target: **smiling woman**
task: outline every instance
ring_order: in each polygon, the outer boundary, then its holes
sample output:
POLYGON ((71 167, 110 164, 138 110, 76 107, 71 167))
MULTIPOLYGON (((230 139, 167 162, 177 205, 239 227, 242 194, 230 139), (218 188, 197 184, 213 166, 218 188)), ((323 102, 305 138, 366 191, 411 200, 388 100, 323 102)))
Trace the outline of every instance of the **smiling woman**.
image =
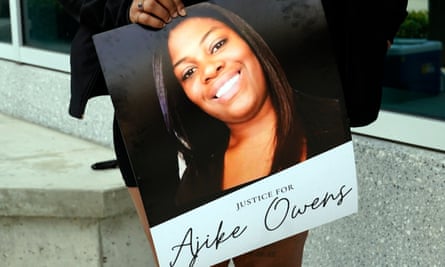
POLYGON ((272 108, 266 89, 265 79, 259 62, 249 46, 232 30, 220 22, 209 18, 191 18, 183 22, 171 31, 168 44, 170 55, 173 63, 175 75, 183 88, 188 98, 208 114, 223 121, 227 124, 237 124, 256 116, 256 114, 251 114, 259 111, 264 107, 263 103, 268 103, 267 107, 272 108), (183 42, 187 37, 191 39, 187 43, 183 42))
MULTIPOLYGON (((342 119, 339 101, 310 96, 293 89, 289 83, 279 62, 267 44, 258 33, 238 16, 220 7, 209 4, 198 4, 187 9, 187 17, 176 20, 166 27, 165 44, 158 44, 153 60, 154 79, 165 121, 171 134, 176 136, 180 154, 184 158, 186 167, 182 176, 175 202, 182 210, 188 210, 217 196, 287 168, 349 140, 347 128, 342 119)), ((300 266, 307 231, 274 243, 234 259, 236 266, 290 266, 300 266)))
POLYGON ((190 18, 181 23, 171 31, 168 41, 168 46, 176 77, 188 98, 192 102, 203 111, 212 117, 224 123, 228 128, 230 133, 228 146, 225 152, 225 164, 229 168, 224 173, 222 181, 222 188, 227 189, 235 186, 269 174, 272 157, 268 156, 273 154, 276 117, 271 98, 267 91, 265 78, 260 63, 248 45, 232 30, 221 22, 208 18, 190 18), (251 164, 262 163, 258 169, 251 164), (190 41, 186 43, 182 42, 188 37, 190 41), (238 165, 239 161, 244 164, 238 165))

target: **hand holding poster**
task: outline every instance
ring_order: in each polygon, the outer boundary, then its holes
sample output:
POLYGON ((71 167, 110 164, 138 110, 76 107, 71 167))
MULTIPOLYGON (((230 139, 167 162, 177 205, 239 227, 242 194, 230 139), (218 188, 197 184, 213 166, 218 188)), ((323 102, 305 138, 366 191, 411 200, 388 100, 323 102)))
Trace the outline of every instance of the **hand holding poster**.
MULTIPOLYGON (((352 143, 345 116, 341 89, 333 57, 330 52, 329 39, 321 5, 318 1, 221 1, 193 5, 187 8, 187 16, 173 20, 161 31, 153 31, 137 25, 131 25, 95 36, 95 43, 122 133, 143 200, 158 261, 161 266, 208 266, 234 257, 235 265, 239 255, 257 249, 292 253, 279 255, 282 261, 291 260, 296 251, 279 248, 289 240, 294 244, 304 244, 306 230, 356 212, 357 206, 357 191, 352 143)), ((276 266, 287 266, 278 261, 274 258, 276 266)))

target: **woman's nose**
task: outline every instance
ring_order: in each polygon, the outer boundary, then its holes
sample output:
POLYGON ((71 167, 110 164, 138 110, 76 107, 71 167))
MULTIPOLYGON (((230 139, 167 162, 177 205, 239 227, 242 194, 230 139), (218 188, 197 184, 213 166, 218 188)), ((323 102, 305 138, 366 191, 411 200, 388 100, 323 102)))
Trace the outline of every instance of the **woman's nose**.
POLYGON ((220 73, 224 66, 223 62, 219 61, 211 61, 213 62, 208 62, 205 66, 203 73, 203 82, 206 83, 218 76, 219 72, 220 73))

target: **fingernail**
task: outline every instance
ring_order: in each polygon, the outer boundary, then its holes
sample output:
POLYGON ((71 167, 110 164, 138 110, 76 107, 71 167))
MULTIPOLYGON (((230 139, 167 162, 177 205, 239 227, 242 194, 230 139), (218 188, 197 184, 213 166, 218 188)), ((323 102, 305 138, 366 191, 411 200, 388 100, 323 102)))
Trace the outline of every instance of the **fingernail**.
POLYGON ((183 8, 179 10, 179 14, 182 16, 186 16, 186 12, 184 8, 183 8))
POLYGON ((172 17, 175 18, 178 16, 178 12, 174 12, 176 13, 173 13, 172 17))

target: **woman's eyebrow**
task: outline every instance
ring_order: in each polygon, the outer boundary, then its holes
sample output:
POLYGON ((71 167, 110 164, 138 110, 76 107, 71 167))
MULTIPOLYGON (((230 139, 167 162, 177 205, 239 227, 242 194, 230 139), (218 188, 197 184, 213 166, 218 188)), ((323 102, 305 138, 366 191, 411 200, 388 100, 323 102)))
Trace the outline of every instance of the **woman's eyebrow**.
MULTIPOLYGON (((211 33, 219 28, 218 26, 214 26, 208 30, 203 36, 200 41, 199 43, 201 46, 208 37, 211 33)), ((175 63, 173 65, 173 69, 175 68, 187 59, 187 57, 184 57, 180 59, 175 63)))
POLYGON ((205 41, 212 32, 219 28, 220 27, 214 26, 208 30, 203 36, 201 39, 200 44, 201 44, 205 41))

